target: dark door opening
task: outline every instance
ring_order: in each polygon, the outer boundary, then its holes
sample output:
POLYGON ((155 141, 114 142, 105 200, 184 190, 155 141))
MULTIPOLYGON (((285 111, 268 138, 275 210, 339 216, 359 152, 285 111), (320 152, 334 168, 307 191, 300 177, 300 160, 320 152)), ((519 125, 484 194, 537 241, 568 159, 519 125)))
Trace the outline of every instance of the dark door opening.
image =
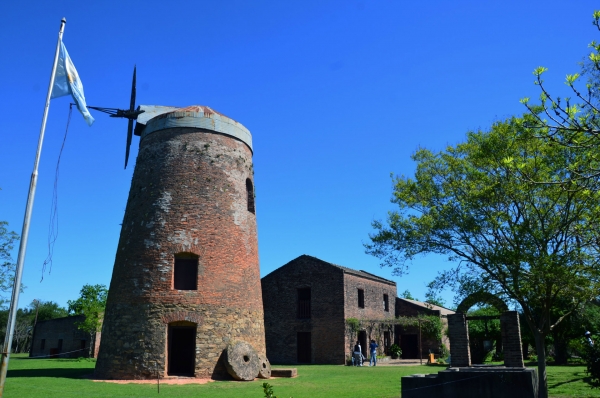
POLYGON ((297 363, 311 363, 311 332, 297 332, 297 363))
POLYGON ((168 375, 178 375, 193 376, 195 364, 196 326, 169 326, 168 333, 168 375))
POLYGON ((402 352, 401 359, 418 359, 418 336, 415 334, 402 334, 400 337, 400 345, 402 352))
POLYGON ((367 347, 368 349, 367 336, 366 331, 359 331, 358 336, 358 341, 360 342, 362 354, 367 358, 367 347))

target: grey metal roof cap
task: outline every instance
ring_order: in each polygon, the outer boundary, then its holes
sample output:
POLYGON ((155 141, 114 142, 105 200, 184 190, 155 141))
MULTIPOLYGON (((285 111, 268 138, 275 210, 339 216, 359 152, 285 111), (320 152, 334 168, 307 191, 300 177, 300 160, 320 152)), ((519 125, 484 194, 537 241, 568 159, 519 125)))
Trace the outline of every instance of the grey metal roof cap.
MULTIPOLYGON (((240 123, 206 106, 195 105, 182 108, 153 106, 155 113, 151 111, 146 115, 140 114, 146 117, 150 116, 154 113, 155 116, 147 120, 139 121, 146 125, 141 134, 141 139, 148 135, 168 128, 187 127, 198 128, 210 130, 236 138, 244 142, 253 152, 252 141, 252 137, 249 131, 240 123)), ((149 108, 152 106, 145 106, 149 108)))

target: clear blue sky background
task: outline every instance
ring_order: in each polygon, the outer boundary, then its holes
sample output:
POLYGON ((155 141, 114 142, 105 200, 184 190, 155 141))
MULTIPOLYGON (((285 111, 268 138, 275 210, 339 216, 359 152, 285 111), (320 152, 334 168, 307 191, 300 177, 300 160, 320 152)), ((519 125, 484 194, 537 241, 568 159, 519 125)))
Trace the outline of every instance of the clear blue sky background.
MULTIPOLYGON (((531 71, 540 64, 548 67, 547 81, 556 92, 563 90, 564 75, 579 71, 577 63, 588 53, 587 44, 600 35, 591 24, 594 1, 326 1, 118 1, 87 2, 38 0, 24 3, 5 1, 0 4, 0 38, 4 48, 0 71, 3 77, 0 116, 0 220, 8 220, 10 228, 20 233, 60 20, 67 17, 64 42, 80 75, 89 105, 127 108, 133 65, 138 67, 138 104, 187 106, 195 104, 208 105, 245 125, 253 135, 261 276, 305 253, 334 263, 371 272, 397 281, 399 294, 406 289, 423 300, 427 282, 449 265, 443 257, 427 256, 413 262, 410 275, 398 279, 363 250, 374 219, 383 219, 392 207, 390 173, 412 175, 415 166, 409 157, 419 146, 437 150, 462 141, 469 130, 488 127, 492 122, 525 111, 518 99, 538 96, 531 71)), ((58 186, 59 232, 52 269, 40 284, 42 264, 47 254, 47 239, 56 164, 66 125, 70 97, 51 101, 23 280, 27 287, 19 303, 23 307, 35 299, 52 300, 62 305, 76 297, 83 284, 109 284, 139 139, 134 137, 129 169, 123 171, 126 121, 95 112, 96 123, 88 128, 80 114, 74 113, 62 158, 58 186)), ((451 305, 453 295, 448 291, 444 296, 451 305)))

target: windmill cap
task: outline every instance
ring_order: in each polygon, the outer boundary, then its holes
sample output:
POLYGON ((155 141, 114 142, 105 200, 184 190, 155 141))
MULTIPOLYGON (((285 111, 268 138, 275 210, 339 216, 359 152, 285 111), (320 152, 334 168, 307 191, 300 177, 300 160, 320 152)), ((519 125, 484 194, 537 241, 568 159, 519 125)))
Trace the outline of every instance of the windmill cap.
POLYGON ((146 136, 158 131, 171 128, 185 127, 198 128, 209 130, 233 137, 243 142, 253 151, 252 144, 252 137, 249 131, 240 123, 207 106, 195 105, 182 108, 176 107, 149 105, 140 105, 137 109, 145 111, 138 116, 136 127, 136 135, 140 135, 142 139, 146 136))

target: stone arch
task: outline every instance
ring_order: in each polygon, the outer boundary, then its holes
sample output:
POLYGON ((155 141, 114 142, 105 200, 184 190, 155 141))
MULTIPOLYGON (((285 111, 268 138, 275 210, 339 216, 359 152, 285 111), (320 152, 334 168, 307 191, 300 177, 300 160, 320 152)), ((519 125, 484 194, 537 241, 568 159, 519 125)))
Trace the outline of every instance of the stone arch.
POLYGON ((466 314, 469 309, 474 305, 480 303, 485 303, 490 305, 497 309, 501 314, 509 310, 508 307, 504 301, 498 297, 488 292, 483 291, 479 291, 471 294, 462 301, 457 308, 456 313, 466 314))

